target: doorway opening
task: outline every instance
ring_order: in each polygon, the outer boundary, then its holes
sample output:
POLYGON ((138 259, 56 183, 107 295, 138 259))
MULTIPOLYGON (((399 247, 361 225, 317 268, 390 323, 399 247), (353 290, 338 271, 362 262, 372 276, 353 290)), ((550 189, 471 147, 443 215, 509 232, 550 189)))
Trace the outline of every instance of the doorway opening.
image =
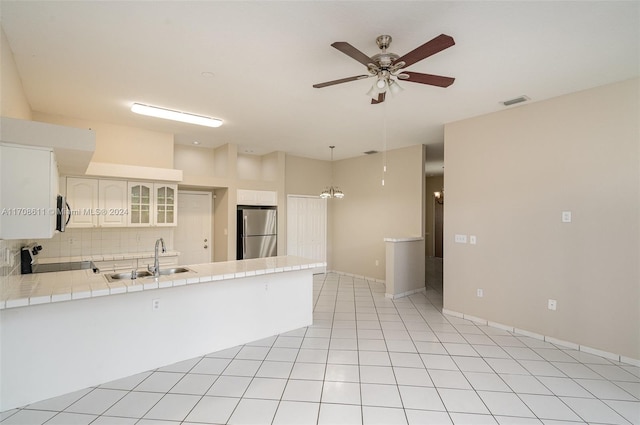
POLYGON ((436 191, 442 193, 443 189, 444 180, 443 176, 430 176, 426 178, 426 211, 425 218, 426 240, 425 279, 427 288, 432 289, 441 294, 443 293, 443 227, 444 205, 444 195, 438 200, 435 195, 436 191))

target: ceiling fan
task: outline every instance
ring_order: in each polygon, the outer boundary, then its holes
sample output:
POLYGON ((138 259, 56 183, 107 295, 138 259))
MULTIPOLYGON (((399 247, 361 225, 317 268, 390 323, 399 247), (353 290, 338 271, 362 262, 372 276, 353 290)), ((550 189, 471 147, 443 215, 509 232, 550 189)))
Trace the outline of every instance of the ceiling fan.
POLYGON ((393 95, 402 90, 395 79, 441 87, 448 87, 454 82, 455 78, 407 71, 401 72, 401 70, 415 63, 450 47, 456 43, 451 36, 442 34, 402 56, 387 51, 393 37, 387 35, 377 36, 376 43, 382 52, 370 57, 360 51, 347 42, 335 42, 330 45, 366 66, 369 73, 312 85, 315 89, 376 76, 376 81, 367 94, 372 96, 371 104, 376 104, 384 102, 387 90, 393 95))

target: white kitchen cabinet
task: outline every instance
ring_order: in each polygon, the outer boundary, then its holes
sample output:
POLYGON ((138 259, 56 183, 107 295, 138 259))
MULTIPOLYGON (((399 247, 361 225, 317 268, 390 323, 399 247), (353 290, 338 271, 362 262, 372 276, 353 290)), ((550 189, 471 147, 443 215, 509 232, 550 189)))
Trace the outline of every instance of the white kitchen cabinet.
POLYGON ((153 222, 152 208, 153 202, 153 183, 145 182, 128 182, 128 207, 129 213, 128 226, 151 226, 153 222))
POLYGON ((55 232, 56 218, 56 200, 58 192, 58 172, 54 154, 52 148, 47 148, 8 144, 0 144, 0 239, 20 239, 51 238, 55 232))
POLYGON ((154 183, 154 202, 155 206, 154 211, 154 224, 157 226, 177 226, 177 185, 173 184, 159 183, 154 183))
POLYGON ((273 206, 277 206, 277 191, 250 190, 242 189, 237 189, 237 205, 252 205, 273 206))
POLYGON ((99 207, 99 183, 97 179, 88 179, 84 178, 68 177, 67 180, 66 192, 67 202, 71 209, 71 218, 67 226, 69 228, 85 228, 96 227, 98 224, 98 216, 96 213, 99 207))
POLYGON ((128 189, 127 182, 122 180, 98 180, 99 205, 98 224, 101 227, 123 227, 127 226, 128 216, 128 189))
POLYGON ((67 201, 71 208, 72 214, 68 227, 73 228, 106 227, 127 227, 128 208, 127 201, 127 182, 120 180, 103 180, 87 178, 67 177, 67 201))
POLYGON ((177 184, 141 182, 128 182, 128 201, 129 217, 128 224, 131 226, 177 226, 177 184))

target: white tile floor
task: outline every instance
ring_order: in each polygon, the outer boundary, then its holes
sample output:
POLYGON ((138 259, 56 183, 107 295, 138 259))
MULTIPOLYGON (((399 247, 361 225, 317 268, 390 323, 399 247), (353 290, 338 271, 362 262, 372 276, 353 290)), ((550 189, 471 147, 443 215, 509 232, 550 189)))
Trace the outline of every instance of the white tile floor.
POLYGON ((385 299, 383 284, 328 273, 314 277, 314 322, 312 326, 164 367, 10 411, 1 413, 2 424, 113 424, 163 425, 178 424, 410 424, 640 424, 640 368, 613 362, 602 358, 441 314, 442 295, 432 291, 393 301, 385 299))

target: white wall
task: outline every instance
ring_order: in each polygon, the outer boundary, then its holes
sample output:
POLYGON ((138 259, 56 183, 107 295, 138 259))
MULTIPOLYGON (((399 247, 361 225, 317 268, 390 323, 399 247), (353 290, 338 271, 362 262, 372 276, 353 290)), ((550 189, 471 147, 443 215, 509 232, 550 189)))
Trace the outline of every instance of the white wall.
POLYGON ((0 61, 1 65, 0 72, 0 115, 8 117, 21 119, 30 120, 32 116, 32 112, 16 65, 12 51, 2 27, 0 25, 0 61))
MULTIPOLYGON (((0 115, 8 117, 29 120, 31 119, 32 115, 29 103, 23 88, 13 55, 4 31, 0 25, 0 115)), ((1 262, 0 267, 0 281, 8 276, 20 273, 20 248, 29 241, 22 240, 0 240, 0 250, 4 253, 9 252, 9 257, 6 262, 1 262)))

